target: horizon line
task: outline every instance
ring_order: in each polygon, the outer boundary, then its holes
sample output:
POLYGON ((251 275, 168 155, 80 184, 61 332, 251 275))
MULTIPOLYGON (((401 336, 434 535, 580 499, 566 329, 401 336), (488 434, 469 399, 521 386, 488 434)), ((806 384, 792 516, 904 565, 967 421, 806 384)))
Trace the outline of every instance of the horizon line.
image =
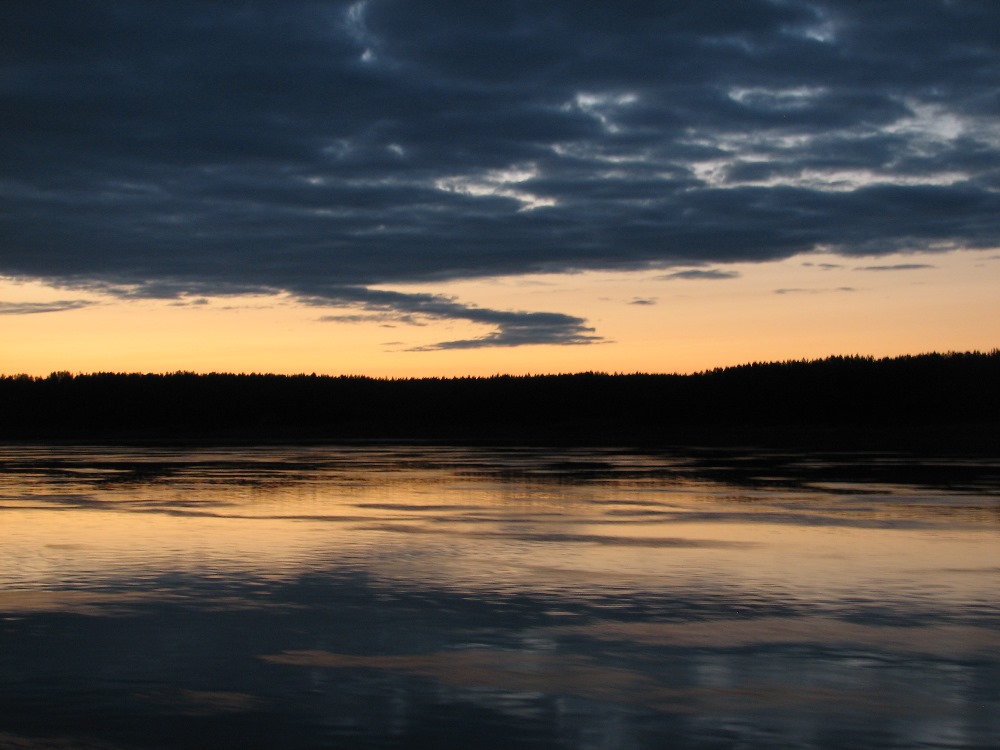
POLYGON ((452 380, 485 380, 495 378, 533 378, 579 376, 585 375, 611 377, 644 376, 666 376, 687 377, 747 367, 821 363, 833 360, 865 360, 873 363, 925 357, 1000 356, 1000 346, 988 350, 964 350, 932 351, 876 357, 870 354, 833 354, 818 358, 795 358, 780 360, 754 360, 689 372, 667 372, 583 370, 570 372, 532 373, 519 374, 499 372, 488 375, 436 375, 401 377, 344 373, 334 374, 311 372, 296 372, 290 373, 253 371, 249 372, 174 370, 152 371, 83 371, 55 370, 45 375, 37 375, 29 373, 0 373, 0 379, 8 380, 25 378, 35 380, 103 376, 127 376, 150 377, 186 376, 205 377, 210 376, 300 378, 359 379, 389 381, 452 380))

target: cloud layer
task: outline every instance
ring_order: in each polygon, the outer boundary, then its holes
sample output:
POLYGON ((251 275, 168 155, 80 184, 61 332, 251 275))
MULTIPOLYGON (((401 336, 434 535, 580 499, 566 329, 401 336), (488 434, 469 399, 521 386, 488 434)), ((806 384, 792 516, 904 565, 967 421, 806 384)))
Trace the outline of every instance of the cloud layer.
POLYGON ((58 6, 11 0, 0 5, 1 205, 0 273, 138 296, 274 291, 406 317, 414 312, 486 323, 496 330, 480 339, 442 343, 440 347, 589 342, 597 339, 575 315, 489 311, 442 297, 375 298, 371 285, 545 271, 646 268, 777 259, 818 248, 847 255, 994 246, 1000 241, 1000 96, 1000 5, 990 0, 888 0, 878 3, 778 0, 631 3, 627 12, 612 4, 366 0, 356 3, 258 0, 234 4, 109 1, 58 6))

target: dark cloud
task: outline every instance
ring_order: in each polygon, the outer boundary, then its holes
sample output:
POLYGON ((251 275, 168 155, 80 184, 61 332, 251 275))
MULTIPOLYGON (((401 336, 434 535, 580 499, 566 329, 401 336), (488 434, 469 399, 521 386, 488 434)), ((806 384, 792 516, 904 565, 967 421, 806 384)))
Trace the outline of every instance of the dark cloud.
POLYGON ((853 270, 860 271, 902 271, 930 269, 935 267, 932 265, 926 264, 900 263, 902 264, 879 265, 863 266, 854 268, 853 270))
POLYGON ((79 309, 88 306, 94 303, 84 300, 62 300, 49 302, 8 302, 0 301, 0 315, 21 315, 59 312, 79 309))
MULTIPOLYGON (((530 272, 667 267, 778 259, 815 249, 855 256, 958 247, 986 248, 1000 244, 1000 150, 997 146, 1000 4, 990 1, 891 0, 846 4, 834 0, 634 2, 626 12, 612 4, 495 2, 488 5, 424 0, 253 0, 231 5, 188 0, 51 4, 11 0, 0 4, 0 199, 0 274, 128 295, 167 298, 279 292, 341 304, 374 285, 530 272)), ((543 341, 592 341, 577 317, 526 324, 543 341)), ((526 341, 524 314, 469 308, 470 315, 496 314, 494 346, 526 341)), ((401 295, 391 302, 402 316, 423 302, 401 295)))
POLYGON ((657 300, 654 298, 634 298, 628 303, 632 305, 647 306, 657 305, 657 300))
MULTIPOLYGON (((342 304, 353 304, 368 312, 361 314, 321 316, 322 321, 346 323, 371 322, 424 325, 426 320, 460 320, 492 326, 495 330, 478 338, 443 342, 415 348, 410 351, 426 351, 446 349, 467 349, 487 347, 506 347, 533 344, 568 345, 590 344, 605 341, 602 337, 595 335, 593 328, 586 327, 584 319, 559 313, 508 311, 502 311, 465 305, 445 296, 426 294, 410 294, 379 290, 346 289, 338 293, 342 304)), ((331 301, 326 297, 313 297, 302 300, 313 305, 328 305, 331 301)))
POLYGON ((512 318, 511 322, 498 323, 496 330, 484 336, 475 338, 439 342, 431 345, 412 348, 408 351, 429 351, 455 349, 469 349, 489 347, 511 347, 536 344, 561 345, 579 345, 607 342, 604 338, 593 334, 594 328, 586 326, 584 319, 558 313, 532 312, 534 313, 507 313, 512 318))
POLYGON ((678 271, 658 277, 665 280, 677 279, 692 280, 711 280, 730 279, 739 277, 739 273, 734 271, 727 271, 719 269, 691 269, 678 271))

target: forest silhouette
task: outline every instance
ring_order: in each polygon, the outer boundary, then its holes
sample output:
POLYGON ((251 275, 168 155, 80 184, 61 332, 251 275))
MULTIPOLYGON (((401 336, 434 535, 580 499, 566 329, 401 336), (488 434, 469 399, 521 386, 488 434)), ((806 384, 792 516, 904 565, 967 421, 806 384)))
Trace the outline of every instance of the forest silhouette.
POLYGON ((753 363, 687 375, 582 373, 555 375, 390 379, 355 376, 195 373, 150 374, 57 372, 45 377, 14 375, 0 377, 0 439, 83 440, 281 441, 298 440, 416 440, 614 444, 683 443, 730 444, 737 442, 841 445, 860 448, 871 445, 930 445, 995 451, 1000 445, 1000 349, 987 352, 928 354, 879 359, 861 356, 835 356, 820 360, 753 363))

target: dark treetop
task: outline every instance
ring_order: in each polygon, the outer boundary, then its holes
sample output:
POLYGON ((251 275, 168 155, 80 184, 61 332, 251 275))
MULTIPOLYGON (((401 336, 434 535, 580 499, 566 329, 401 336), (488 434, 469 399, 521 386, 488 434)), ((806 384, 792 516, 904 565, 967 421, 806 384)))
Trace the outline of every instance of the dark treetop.
POLYGON ((149 439, 278 441, 287 440, 404 439, 519 442, 576 442, 609 444, 754 441, 777 442, 824 441, 858 448, 870 444, 930 445, 993 450, 1000 448, 1000 349, 989 353, 933 354, 876 360, 868 357, 832 357, 824 360, 750 364, 689 375, 611 374, 590 373, 518 377, 391 379, 345 376, 237 374, 53 374, 45 378, 10 376, 0 378, 0 439, 149 439))

